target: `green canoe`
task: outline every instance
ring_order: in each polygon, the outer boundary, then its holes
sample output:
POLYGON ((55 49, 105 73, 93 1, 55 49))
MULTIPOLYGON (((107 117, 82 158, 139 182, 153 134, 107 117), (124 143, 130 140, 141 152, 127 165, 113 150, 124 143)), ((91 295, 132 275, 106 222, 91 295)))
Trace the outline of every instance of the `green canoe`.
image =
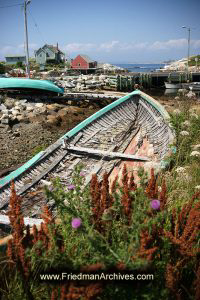
POLYGON ((43 80, 39 80, 24 78, 0 78, 0 89, 9 89, 7 90, 13 89, 22 90, 26 89, 33 90, 31 89, 42 91, 53 92, 57 93, 62 94, 64 93, 64 89, 59 87, 52 82, 53 81, 43 80))

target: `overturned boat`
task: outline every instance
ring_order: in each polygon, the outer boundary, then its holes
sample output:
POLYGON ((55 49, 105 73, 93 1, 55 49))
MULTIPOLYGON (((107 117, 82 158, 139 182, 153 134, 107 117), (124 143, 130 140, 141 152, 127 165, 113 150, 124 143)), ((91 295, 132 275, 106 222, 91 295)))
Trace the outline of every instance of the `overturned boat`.
POLYGON ((65 187, 71 183, 71 177, 74 169, 78 164, 82 163, 85 178, 84 183, 85 187, 89 182, 95 172, 101 179, 105 171, 109 174, 109 179, 111 183, 118 174, 119 180, 125 163, 129 173, 133 172, 136 182, 138 179, 137 171, 141 167, 148 171, 152 168, 159 171, 165 164, 165 157, 169 152, 169 144, 173 144, 174 136, 172 130, 169 124, 169 116, 165 109, 154 99, 142 92, 137 90, 117 100, 94 114, 79 124, 73 129, 68 132, 56 142, 43 151, 39 153, 21 167, 0 180, 0 208, 4 214, 0 216, 0 223, 9 218, 5 215, 8 209, 11 180, 14 180, 17 194, 23 195, 23 210, 24 216, 39 218, 41 211, 41 207, 45 204, 51 205, 47 201, 44 191, 43 186, 51 181, 50 179, 59 177, 61 182, 65 187))
POLYGON ((32 91, 36 92, 45 93, 63 94, 64 93, 64 89, 55 85, 52 81, 44 80, 38 80, 26 78, 0 78, 0 91, 24 91, 28 92, 32 91))

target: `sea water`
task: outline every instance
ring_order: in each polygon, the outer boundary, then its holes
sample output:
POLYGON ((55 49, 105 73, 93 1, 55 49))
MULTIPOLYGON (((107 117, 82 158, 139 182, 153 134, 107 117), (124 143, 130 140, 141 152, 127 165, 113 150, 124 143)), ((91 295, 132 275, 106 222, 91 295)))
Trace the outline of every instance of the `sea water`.
POLYGON ((152 72, 156 70, 164 67, 166 65, 164 64, 113 64, 113 65, 120 67, 124 69, 126 69, 130 72, 134 72, 138 73, 141 72, 143 73, 152 72))

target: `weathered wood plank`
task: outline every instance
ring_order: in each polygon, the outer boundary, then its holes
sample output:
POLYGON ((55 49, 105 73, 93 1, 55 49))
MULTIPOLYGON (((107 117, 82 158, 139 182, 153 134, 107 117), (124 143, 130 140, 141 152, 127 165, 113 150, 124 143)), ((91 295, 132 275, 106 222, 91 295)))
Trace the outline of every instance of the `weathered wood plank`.
MULTIPOLYGON (((24 219, 24 224, 26 225, 30 225, 31 227, 35 224, 36 225, 42 224, 40 223, 44 222, 43 219, 37 219, 26 217, 24 219)), ((9 225, 10 223, 9 217, 5 215, 0 215, 0 224, 9 225)))
POLYGON ((85 178, 84 187, 88 185, 92 178, 93 173, 94 174, 97 174, 101 169, 103 165, 103 161, 101 160, 100 162, 96 164, 92 170, 85 178))
POLYGON ((80 147, 70 146, 66 148, 69 151, 76 151, 84 154, 84 153, 88 154, 92 154, 102 156, 113 158, 117 158, 126 159, 135 160, 144 161, 148 161, 150 160, 146 157, 139 156, 127 154, 116 152, 112 152, 99 150, 88 148, 80 147))
POLYGON ((84 140, 83 139, 83 143, 86 143, 96 135, 100 130, 101 129, 99 129, 95 131, 92 135, 88 137, 84 140))
POLYGON ((75 145, 83 136, 83 133, 81 132, 79 133, 78 133, 76 137, 75 137, 71 143, 71 144, 75 145))

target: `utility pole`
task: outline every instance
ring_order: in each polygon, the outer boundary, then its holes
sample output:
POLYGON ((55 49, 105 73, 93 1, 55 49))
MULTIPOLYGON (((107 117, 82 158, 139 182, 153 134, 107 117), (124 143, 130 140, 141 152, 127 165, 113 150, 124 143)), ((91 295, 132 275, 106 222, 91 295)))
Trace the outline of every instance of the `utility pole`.
POLYGON ((28 42, 28 38, 27 21, 27 5, 32 1, 28 0, 24 0, 24 20, 25 36, 25 43, 26 59, 26 73, 28 78, 30 78, 30 74, 29 61, 29 55, 28 42))

